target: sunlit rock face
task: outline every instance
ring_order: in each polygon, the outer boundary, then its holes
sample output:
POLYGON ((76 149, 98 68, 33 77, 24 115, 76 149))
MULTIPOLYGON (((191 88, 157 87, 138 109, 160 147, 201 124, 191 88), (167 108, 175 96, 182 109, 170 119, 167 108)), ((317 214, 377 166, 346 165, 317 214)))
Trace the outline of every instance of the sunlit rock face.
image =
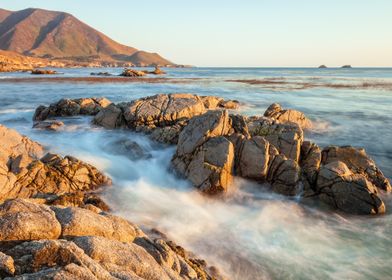
POLYGON ((43 194, 60 194, 92 190, 102 186, 111 184, 111 180, 106 176, 94 167, 75 158, 70 156, 63 157, 58 155, 48 153, 44 156, 45 150, 39 143, 35 142, 13 130, 0 125, 0 181, 1 185, 0 194, 0 202, 10 198, 28 198, 43 194))
MULTIPOLYGON (((380 199, 377 189, 389 191, 391 187, 389 182, 363 150, 347 147, 329 147, 322 150, 315 144, 304 140, 304 133, 313 127, 312 121, 301 112, 289 109, 284 109, 277 103, 270 105, 263 116, 242 116, 226 109, 238 109, 238 102, 213 96, 200 96, 183 93, 179 94, 161 94, 138 99, 130 102, 114 104, 101 98, 100 102, 94 99, 63 100, 43 109, 38 108, 36 115, 44 114, 61 116, 79 114, 95 115, 93 123, 106 128, 126 128, 149 135, 155 141, 178 145, 170 165, 176 174, 189 180, 198 190, 208 194, 221 194, 230 190, 235 175, 262 183, 268 182, 274 192, 289 196, 320 197, 322 201, 337 209, 354 214, 377 214, 385 212, 385 206, 380 199), (332 179, 320 181, 319 173, 326 172, 325 166, 334 162, 343 162, 355 177, 336 173, 345 187, 350 180, 358 181, 356 188, 374 198, 370 208, 355 198, 355 192, 348 194, 342 187, 338 190, 332 179), (342 201, 354 204, 359 208, 343 206, 342 201), (335 199, 327 199, 332 193, 335 199), (361 175, 366 181, 358 180, 361 175)), ((364 200, 369 202, 370 197, 364 200)))
POLYGON ((192 258, 188 252, 173 242, 160 237, 151 238, 135 225, 122 218, 107 213, 98 208, 90 207, 81 208, 57 206, 49 206, 35 203, 30 200, 16 199, 0 204, 0 242, 2 250, 0 254, 0 277, 12 276, 23 279, 82 279, 198 279, 222 279, 220 275, 206 266, 204 261, 192 258))

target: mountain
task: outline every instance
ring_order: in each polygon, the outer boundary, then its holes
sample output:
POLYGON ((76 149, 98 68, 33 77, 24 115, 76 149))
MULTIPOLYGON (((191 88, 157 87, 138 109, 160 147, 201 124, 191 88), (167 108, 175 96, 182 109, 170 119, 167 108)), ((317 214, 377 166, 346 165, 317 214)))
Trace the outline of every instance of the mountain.
POLYGON ((173 65, 173 63, 163 58, 159 54, 140 51, 135 48, 123 45, 114 41, 102 33, 89 26, 68 13, 29 8, 24 10, 13 12, 0 9, 0 49, 17 52, 25 55, 44 58, 62 59, 80 61, 102 61, 111 62, 120 61, 131 63, 137 65, 141 64, 146 65, 158 64, 161 65, 173 65))

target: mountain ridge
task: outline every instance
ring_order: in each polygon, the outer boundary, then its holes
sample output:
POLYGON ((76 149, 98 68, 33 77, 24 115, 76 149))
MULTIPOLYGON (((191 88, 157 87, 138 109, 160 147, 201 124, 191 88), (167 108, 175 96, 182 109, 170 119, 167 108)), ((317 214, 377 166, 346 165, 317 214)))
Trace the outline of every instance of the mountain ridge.
POLYGON ((79 61, 85 61, 97 62, 97 61, 130 63, 139 66, 158 65, 165 66, 167 65, 174 66, 175 64, 156 53, 150 53, 128 46, 119 43, 68 13, 63 12, 32 8, 22 10, 14 12, 0 9, 0 49, 35 57, 79 61))

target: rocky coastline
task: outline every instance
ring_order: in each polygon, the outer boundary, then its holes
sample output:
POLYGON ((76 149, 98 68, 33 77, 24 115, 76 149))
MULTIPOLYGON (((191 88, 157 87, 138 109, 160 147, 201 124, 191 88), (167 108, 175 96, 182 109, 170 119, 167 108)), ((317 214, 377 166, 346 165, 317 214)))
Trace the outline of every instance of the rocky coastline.
MULTIPOLYGON (((218 97, 176 93, 172 94, 161 94, 116 104, 105 98, 63 99, 49 105, 40 105, 33 116, 34 128, 56 131, 65 125, 56 118, 83 115, 92 117, 92 125, 110 129, 130 130, 146 134, 154 140, 169 145, 177 145, 169 168, 172 172, 186 179, 200 192, 218 199, 232 188, 234 176, 269 185, 271 191, 290 197, 299 197, 321 202, 333 210, 353 215, 379 215, 387 211, 379 193, 392 191, 390 182, 363 149, 346 146, 328 146, 323 148, 305 139, 306 133, 313 128, 313 123, 302 112, 283 108, 274 102, 262 116, 246 116, 238 113, 239 102, 218 97)), ((111 214, 109 206, 100 198, 99 192, 111 186, 111 179, 96 168, 73 157, 50 154, 42 145, 0 124, 0 180, 2 187, 0 191, 0 277, 7 279, 224 279, 217 269, 168 239, 163 233, 153 229, 142 229, 131 222, 111 214)), ((138 149, 133 144, 128 143, 124 149, 138 149)))

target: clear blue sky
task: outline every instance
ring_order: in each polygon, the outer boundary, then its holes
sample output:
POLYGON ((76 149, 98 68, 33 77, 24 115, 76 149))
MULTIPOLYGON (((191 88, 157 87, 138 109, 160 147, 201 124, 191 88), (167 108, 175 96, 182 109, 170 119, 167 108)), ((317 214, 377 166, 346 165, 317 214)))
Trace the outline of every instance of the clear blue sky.
POLYGON ((148 0, 144 1, 122 0, 1 0, 0 7, 5 9, 16 10, 32 7, 65 11, 73 14, 78 18, 120 42, 144 50, 157 52, 175 62, 200 66, 316 66, 323 64, 330 66, 339 66, 350 63, 354 66, 392 66, 392 0, 209 0, 188 1, 184 0, 148 0))

